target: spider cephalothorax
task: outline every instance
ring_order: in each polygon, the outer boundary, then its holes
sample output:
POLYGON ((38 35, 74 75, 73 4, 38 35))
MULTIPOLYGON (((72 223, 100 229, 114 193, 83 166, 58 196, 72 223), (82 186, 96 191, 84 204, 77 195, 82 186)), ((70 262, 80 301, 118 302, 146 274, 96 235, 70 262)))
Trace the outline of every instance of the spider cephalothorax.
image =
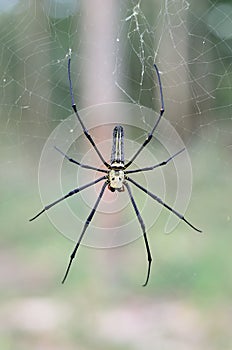
POLYGON ((54 148, 58 151, 69 161, 83 168, 100 172, 105 174, 105 175, 83 186, 76 188, 57 200, 46 206, 36 215, 29 221, 31 221, 35 219, 43 213, 55 205, 69 197, 99 182, 104 181, 101 189, 94 206, 86 220, 79 238, 70 257, 69 263, 62 281, 64 283, 69 272, 73 260, 88 226, 92 219, 101 200, 107 186, 111 192, 117 191, 122 192, 126 188, 132 205, 142 230, 146 251, 147 252, 148 268, 144 286, 148 283, 152 259, 144 223, 130 188, 129 182, 138 188, 160 204, 169 210, 196 231, 202 232, 184 218, 184 216, 164 202, 157 196, 128 176, 130 174, 152 170, 158 167, 164 166, 180 153, 184 151, 184 148, 171 156, 166 160, 160 163, 154 165, 150 165, 144 168, 128 170, 127 169, 134 161, 144 148, 151 140, 164 112, 164 104, 162 88, 160 76, 157 66, 154 63, 154 67, 157 75, 160 94, 161 106, 159 115, 152 129, 133 157, 126 163, 124 163, 124 131, 122 126, 116 125, 113 131, 113 140, 110 165, 105 160, 85 126, 78 112, 74 99, 70 70, 71 58, 71 49, 68 56, 68 75, 72 107, 85 135, 93 147, 106 169, 97 168, 90 165, 83 164, 71 158, 56 147, 54 148))
POLYGON ((108 179, 109 182, 108 187, 110 190, 110 191, 114 192, 116 190, 123 193, 124 189, 125 176, 123 170, 119 168, 111 168, 113 169, 109 170, 108 179))

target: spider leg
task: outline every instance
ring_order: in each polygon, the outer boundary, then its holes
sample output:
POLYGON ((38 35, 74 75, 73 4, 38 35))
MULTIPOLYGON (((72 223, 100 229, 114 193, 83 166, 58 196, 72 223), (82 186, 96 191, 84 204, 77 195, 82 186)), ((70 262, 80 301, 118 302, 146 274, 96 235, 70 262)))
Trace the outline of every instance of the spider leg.
POLYGON ((64 283, 66 279, 70 269, 72 263, 80 244, 83 237, 85 233, 87 228, 91 221, 95 213, 99 203, 103 195, 105 189, 108 183, 107 180, 103 185, 99 194, 97 200, 86 221, 83 228, 80 236, 70 257, 70 260, 63 279, 62 281, 62 285, 64 283))
POLYGON ((125 185, 128 191, 131 202, 134 209, 137 217, 139 221, 141 228, 142 228, 144 240, 147 253, 148 265, 147 276, 144 284, 142 285, 145 286, 146 286, 148 282, 150 274, 152 259, 148 241, 146 233, 145 225, 142 218, 131 191, 130 187, 126 181, 125 184, 125 185))
POLYGON ((147 167, 134 170, 131 170, 125 171, 125 174, 128 174, 142 172, 152 170, 158 167, 164 166, 165 165, 178 155, 184 151, 185 150, 184 148, 182 149, 167 159, 168 160, 162 161, 162 162, 152 166, 147 167))
POLYGON ((70 157, 58 148, 59 147, 54 146, 55 149, 65 157, 68 161, 77 165, 83 168, 89 169, 101 172, 107 173, 108 171, 104 169, 102 169, 92 166, 83 164, 77 161, 70 157))
POLYGON ((154 66, 154 67, 156 71, 160 93, 160 97, 161 103, 160 113, 158 118, 153 127, 151 131, 148 135, 146 139, 134 155, 129 162, 125 164, 125 168, 126 168, 132 164, 132 163, 137 157, 146 145, 150 142, 157 127, 161 119, 164 112, 164 103, 162 87, 160 75, 158 68, 155 63, 154 66))
POLYGON ((149 191, 138 183, 132 179, 128 177, 126 179, 132 183, 155 200, 163 206, 172 212, 178 217, 182 220, 192 228, 198 232, 203 232, 194 226, 188 221, 187 221, 183 215, 179 213, 164 202, 157 196, 151 192, 149 191))
POLYGON ((62 197, 53 202, 48 205, 47 205, 37 214, 32 218, 28 221, 32 221, 34 220, 38 217, 43 213, 60 202, 64 200, 69 197, 70 197, 79 192, 83 190, 88 187, 92 186, 97 183, 105 179, 107 177, 103 176, 99 178, 98 179, 91 182, 73 190, 68 193, 62 197))
POLYGON ((68 75, 69 85, 72 107, 80 124, 85 135, 89 141, 92 145, 99 157, 103 163, 107 168, 109 168, 109 164, 106 162, 101 153, 97 147, 93 139, 86 128, 77 110, 77 108, 74 99, 72 84, 71 76, 71 72, 70 68, 71 64, 71 50, 69 50, 68 59, 68 75))

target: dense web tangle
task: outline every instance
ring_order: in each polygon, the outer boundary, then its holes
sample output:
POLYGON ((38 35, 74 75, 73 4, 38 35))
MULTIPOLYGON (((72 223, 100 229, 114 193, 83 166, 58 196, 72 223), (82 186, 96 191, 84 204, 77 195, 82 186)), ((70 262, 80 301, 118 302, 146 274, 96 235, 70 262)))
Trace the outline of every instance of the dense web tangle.
MULTIPOLYGON (((230 32, 226 30, 231 26, 230 5, 218 4, 209 1, 196 5, 186 1, 166 1, 151 7, 141 1, 121 2, 117 8, 113 37, 113 78, 117 92, 117 98, 153 108, 158 103, 154 93, 154 83, 152 79, 152 66, 154 59, 159 66, 162 73, 164 91, 174 115, 172 121, 181 132, 185 132, 190 136, 194 132, 204 139, 204 130, 213 129, 224 130, 223 124, 218 127, 218 115, 224 115, 231 107, 230 91, 231 87, 231 59, 230 32), (196 127, 194 131, 188 126, 191 117, 196 127)), ((82 48, 85 44, 85 34, 89 32, 88 22, 82 25, 81 18, 84 7, 78 2, 68 1, 66 5, 55 1, 44 2, 39 11, 32 1, 19 8, 15 7, 0 8, 7 22, 7 15, 12 14, 8 20, 15 25, 8 28, 3 16, 1 31, 2 52, 1 57, 1 107, 4 117, 1 134, 6 135, 16 131, 20 143, 30 142, 33 137, 41 138, 43 131, 47 129, 46 124, 50 125, 49 130, 57 122, 66 118, 69 113, 68 100, 65 78, 65 57, 68 47, 73 47, 76 53, 73 57, 75 70, 74 86, 85 79, 86 66, 90 65, 89 58, 84 56, 82 48), (31 105, 33 105, 33 119, 31 115, 31 105), (17 46, 13 43, 17 41, 17 46)), ((88 93, 80 91, 80 108, 88 105, 88 93)), ((86 17, 91 21, 91 14, 87 13, 86 17)), ((101 86, 101 77, 97 76, 99 84, 101 86)), ((110 17, 110 8, 105 16, 110 17)), ((87 44, 93 45, 91 41, 87 44)))

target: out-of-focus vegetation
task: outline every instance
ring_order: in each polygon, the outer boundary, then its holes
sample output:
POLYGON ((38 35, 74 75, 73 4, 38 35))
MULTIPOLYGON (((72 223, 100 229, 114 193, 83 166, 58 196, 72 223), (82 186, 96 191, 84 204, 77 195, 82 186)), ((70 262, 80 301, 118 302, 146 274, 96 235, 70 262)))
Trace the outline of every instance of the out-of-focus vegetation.
POLYGON ((62 286, 61 281, 73 244, 57 233, 45 216, 35 223, 26 221, 40 204, 36 190, 36 181, 28 177, 25 164, 24 173, 19 173, 3 178, 1 185, 1 312, 0 320, 1 330, 0 344, 2 348, 35 349, 83 349, 128 349, 136 347, 143 348, 144 344, 157 344, 165 347, 209 349, 230 348, 231 344, 230 330, 232 281, 230 268, 232 259, 230 251, 232 243, 230 213, 230 201, 231 195, 230 178, 225 175, 225 163, 228 173, 232 170, 227 158, 218 159, 217 148, 207 149, 201 156, 200 150, 205 146, 199 144, 192 158, 195 177, 192 200, 186 215, 203 229, 204 235, 197 234, 183 224, 179 224, 176 230, 170 235, 162 234, 166 216, 165 212, 149 233, 150 243, 154 259, 150 282, 146 289, 141 286, 145 275, 146 265, 144 246, 142 238, 127 246, 116 249, 102 250, 81 247, 66 284, 62 286), (213 160, 206 163, 205 158, 213 160))
POLYGON ((49 0, 42 2, 31 1, 29 8, 23 0, 11 8, 0 8, 1 53, 0 58, 0 126, 1 216, 0 254, 1 258, 0 271, 0 348, 8 350, 99 349, 116 350, 145 349, 149 348, 166 349, 230 350, 232 346, 231 333, 232 311, 231 199, 232 195, 231 176, 231 64, 232 54, 230 38, 221 36, 232 22, 228 15, 225 26, 213 30, 215 14, 222 14, 228 4, 220 2, 220 8, 210 2, 196 2, 189 7, 178 1, 176 7, 167 1, 168 9, 162 3, 154 5, 152 1, 120 3, 118 18, 112 16, 112 9, 105 4, 106 18, 111 14, 114 40, 116 44, 116 27, 125 33, 125 43, 118 52, 117 81, 121 87, 120 94, 111 91, 103 78, 99 87, 93 68, 98 72, 99 47, 93 39, 87 37, 100 2, 96 1, 83 8, 85 4, 69 1, 65 4, 49 0), (149 286, 142 288, 146 270, 146 259, 142 237, 130 245, 114 249, 94 249, 81 247, 65 286, 61 282, 73 244, 57 232, 45 215, 30 224, 29 219, 41 205, 38 192, 37 177, 40 154, 47 138, 56 125, 70 114, 70 99, 67 82, 67 61, 65 57, 69 47, 73 47, 73 78, 80 107, 87 106, 103 85, 104 95, 99 103, 111 98, 122 100, 123 88, 136 103, 159 109, 160 102, 154 91, 153 58, 160 64, 164 89, 167 118, 171 120, 186 142, 193 166, 193 185, 191 201, 185 216, 203 230, 203 234, 197 234, 182 222, 170 236, 163 234, 167 214, 164 209, 159 219, 149 232, 150 245, 154 259, 149 286), (174 44, 164 39, 169 30, 176 35, 175 50, 186 54, 181 65, 176 56, 170 59, 174 44), (143 11, 138 18, 140 27, 136 30, 136 21, 130 22, 129 17, 139 3, 143 11), (139 85, 141 74, 141 60, 146 61, 143 90, 139 85), (86 41, 91 44, 96 55, 91 56, 85 46, 86 41), (140 46, 143 32, 146 28, 153 29, 144 33, 145 51, 140 46), (186 35, 179 31, 180 27, 186 29, 186 35), (140 58, 134 48, 145 55, 140 58), (125 22, 125 8, 128 16, 125 22))

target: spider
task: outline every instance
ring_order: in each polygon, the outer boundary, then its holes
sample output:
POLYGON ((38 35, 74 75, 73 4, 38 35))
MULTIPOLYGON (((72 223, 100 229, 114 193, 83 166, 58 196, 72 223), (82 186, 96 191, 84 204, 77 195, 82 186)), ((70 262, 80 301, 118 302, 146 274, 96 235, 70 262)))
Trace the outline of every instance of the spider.
POLYGON ((116 125, 113 130, 113 136, 110 163, 105 160, 83 122, 75 104, 71 76, 71 49, 68 55, 68 76, 69 86, 72 108, 80 124, 84 134, 89 141, 104 165, 106 169, 98 168, 94 166, 83 164, 70 157, 64 153, 57 147, 54 148, 65 157, 70 162, 87 169, 103 173, 104 175, 89 183, 74 189, 62 197, 47 205, 37 214, 28 221, 33 221, 43 213, 62 201, 80 192, 85 189, 103 181, 102 187, 95 203, 86 220, 81 233, 72 253, 62 281, 64 283, 68 275, 71 266, 84 235, 94 215, 107 187, 112 192, 116 191, 121 192, 127 190, 131 203, 140 224, 143 235, 147 256, 147 260, 148 264, 146 278, 143 286, 147 285, 149 279, 152 261, 152 257, 147 236, 145 225, 131 190, 130 184, 134 185, 142 191, 189 225, 193 229, 199 232, 202 232, 188 221, 185 217, 163 201, 163 200, 138 183, 128 175, 136 173, 150 171, 156 168, 164 166, 185 150, 182 149, 164 161, 154 165, 134 170, 127 170, 142 151, 152 139, 155 131, 164 113, 164 101, 160 73, 155 63, 154 67, 158 80, 159 92, 160 96, 161 106, 158 118, 155 122, 153 127, 147 137, 129 161, 125 163, 124 152, 124 128, 120 125, 116 125))

